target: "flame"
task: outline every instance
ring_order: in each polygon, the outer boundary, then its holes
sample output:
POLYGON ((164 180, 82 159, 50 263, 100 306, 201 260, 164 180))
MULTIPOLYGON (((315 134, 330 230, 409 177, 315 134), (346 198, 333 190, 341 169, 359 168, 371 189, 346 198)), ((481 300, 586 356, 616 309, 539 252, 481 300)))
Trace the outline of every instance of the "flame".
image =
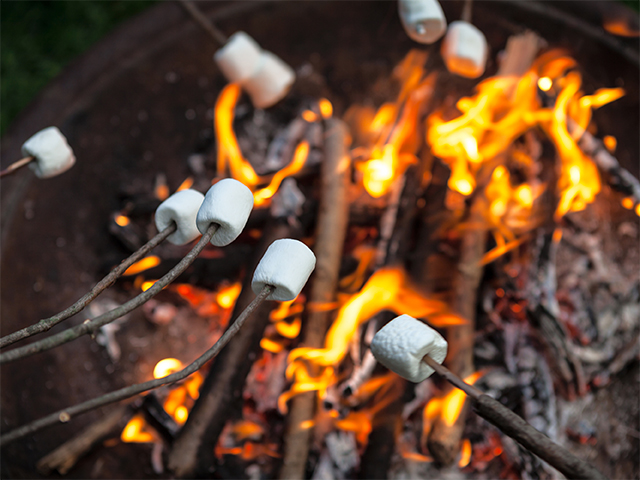
POLYGON ((612 34, 617 36, 621 36, 631 38, 635 38, 640 36, 640 31, 629 24, 625 18, 606 18, 603 23, 603 28, 608 32, 612 34))
MULTIPOLYGON (((284 178, 298 172, 305 164, 309 150, 309 142, 303 141, 297 146, 291 163, 286 167, 276 173, 266 187, 258 190, 256 186, 267 183, 267 177, 263 178, 257 175, 253 167, 243 156, 233 130, 234 110, 242 90, 238 84, 229 84, 222 91, 217 100, 214 111, 214 124, 217 142, 217 177, 224 177, 228 169, 232 177, 242 182, 254 192, 254 206, 264 206, 277 191, 284 178)), ((304 111, 302 117, 309 121, 316 121, 309 118, 309 114, 316 116, 312 111, 304 111)))
POLYGON ((116 224, 122 227, 124 227, 130 224, 130 218, 124 215, 117 215, 115 218, 115 220, 116 224))
POLYGON ((325 366, 333 365, 342 360, 348 349, 348 344, 359 325, 367 321, 382 310, 389 310, 398 314, 405 313, 417 318, 429 317, 429 322, 438 327, 460 324, 465 322, 462 318, 447 313, 447 307, 443 302, 427 298, 413 287, 409 282, 403 269, 396 267, 388 267, 379 270, 372 275, 360 292, 354 295, 339 309, 337 317, 326 336, 325 341, 325 347, 321 349, 305 348, 298 348, 292 351, 289 356, 290 364, 299 359, 309 360, 318 365, 325 366))
POLYGON ((417 124, 421 106, 428 93, 433 87, 434 77, 423 78, 426 53, 412 50, 394 72, 401 84, 401 90, 395 103, 384 103, 369 122, 365 121, 360 126, 372 140, 373 146, 369 152, 367 160, 356 165, 363 175, 362 181, 365 189, 373 198, 378 198, 386 194, 396 178, 402 176, 409 165, 418 163, 414 153, 417 149, 420 140, 417 134, 417 124))
POLYGON ((277 191, 280 185, 285 178, 294 174, 301 170, 305 163, 309 152, 309 143, 305 141, 299 143, 295 150, 292 162, 287 166, 277 172, 276 172, 268 186, 255 192, 254 193, 254 205, 257 207, 264 205, 277 191))
POLYGON ((231 432, 239 442, 250 438, 255 440, 263 435, 264 431, 263 427, 255 422, 250 421, 246 420, 242 420, 235 423, 231 428, 231 432))
POLYGON ((291 316, 296 315, 300 313, 304 310, 304 305, 301 303, 295 303, 299 297, 296 297, 296 299, 290 301, 280 302, 277 308, 270 312, 269 317, 271 321, 277 322, 285 319, 291 316))
POLYGON ((333 107, 331 103, 328 99, 324 98, 323 98, 318 101, 319 110, 320 109, 321 116, 325 119, 332 117, 333 113, 333 107))
POLYGON ((136 262, 126 269, 122 276, 132 276, 157 266, 161 263, 160 257, 153 255, 144 258, 136 262))
POLYGON ((265 455, 274 458, 279 458, 282 456, 271 446, 259 444, 251 442, 245 442, 242 447, 223 447, 219 445, 216 446, 215 451, 216 456, 220 458, 223 455, 239 455, 244 460, 250 461, 265 455))
POLYGON ((553 81, 548 77, 541 77, 538 81, 538 87, 543 91, 549 91, 553 85, 553 81))
POLYGON ((285 347, 281 344, 270 339, 265 337, 261 339, 260 344, 261 348, 272 353, 277 353, 281 352, 284 348, 285 347))
POLYGON ((301 328, 301 318, 295 318, 292 323, 288 323, 283 321, 280 321, 275 324, 276 331, 282 336, 290 339, 297 338, 300 332, 301 328))
POLYGON ((139 413, 132 417, 123 430, 120 437, 123 442, 132 443, 149 443, 157 441, 156 435, 147 429, 147 424, 142 414, 139 413))
POLYGON ((461 457, 460 458, 458 464, 459 467, 462 468, 466 467, 469 463, 471 459, 472 453, 472 447, 471 443, 469 439, 464 439, 462 443, 461 457))
POLYGON ((301 115, 302 118, 306 121, 310 123, 316 122, 319 118, 317 114, 310 110, 304 110, 301 115))
POLYGON ((616 137, 609 135, 607 135, 603 137, 603 142, 605 146, 609 152, 614 153, 616 149, 617 145, 617 141, 616 137))
POLYGON ((223 287, 219 290, 216 296, 216 301, 220 307, 228 309, 233 307, 242 289, 242 285, 240 282, 236 282, 228 286, 223 287))
POLYGON ((143 292, 147 291, 150 288, 158 281, 156 280, 149 280, 143 282, 140 287, 143 292))
POLYGON ((369 245, 360 245, 353 250, 353 255, 358 261, 358 266, 354 272, 342 278, 339 283, 340 288, 344 290, 357 289, 361 288, 365 281, 365 275, 367 271, 371 266, 375 258, 376 248, 369 245))
POLYGON ((632 197, 627 197, 622 199, 621 204, 625 209, 633 209, 634 205, 634 201, 632 197))
MULTIPOLYGON (((163 404, 165 410, 179 425, 183 425, 188 418, 189 412, 188 405, 192 405, 193 401, 199 397, 199 389, 203 381, 203 378, 200 372, 195 372, 180 384, 169 392, 163 404)), ((166 358, 159 361, 155 366, 153 372, 154 379, 163 378, 184 368, 180 360, 173 358, 166 358)))
POLYGON ((187 177, 180 185, 177 189, 176 192, 188 189, 193 185, 194 181, 193 177, 187 177))
POLYGON ((304 366, 300 364, 291 364, 287 369, 287 374, 289 377, 293 376, 295 380, 289 391, 282 393, 278 398, 278 409, 284 416, 288 411, 287 403, 289 399, 296 395, 307 392, 314 391, 318 391, 318 395, 322 397, 328 387, 336 382, 336 378, 332 367, 325 368, 320 376, 316 377, 312 377, 304 366))

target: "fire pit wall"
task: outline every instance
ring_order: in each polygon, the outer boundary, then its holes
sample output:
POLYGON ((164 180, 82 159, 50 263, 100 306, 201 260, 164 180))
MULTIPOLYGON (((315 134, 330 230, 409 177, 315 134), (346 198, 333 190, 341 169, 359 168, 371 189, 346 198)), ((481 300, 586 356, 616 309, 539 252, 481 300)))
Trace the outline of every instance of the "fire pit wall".
MULTIPOLYGON (((2 335, 67 307, 128 252, 121 242, 107 231, 111 215, 122 207, 122 199, 140 197, 152 190, 159 172, 165 175, 171 192, 191 173, 185 159, 196 152, 207 155, 206 167, 214 176, 212 106, 225 83, 211 59, 216 47, 174 4, 161 4, 123 26, 77 61, 48 87, 12 127, 2 144, 3 167, 18 156, 20 143, 32 133, 52 123, 61 127, 79 158, 74 168, 57 178, 35 181, 27 171, 2 181, 2 335)), ((402 31, 394 2, 342 2, 198 3, 205 11, 212 12, 225 33, 244 30, 303 73, 296 93, 329 97, 338 116, 354 103, 379 103, 390 99, 375 83, 385 78, 414 44, 402 31)), ((545 38, 551 46, 565 47, 582 67, 585 92, 601 87, 622 86, 627 96, 595 113, 595 123, 618 140, 617 159, 637 177, 638 67, 595 38, 544 12, 527 11, 509 2, 476 2, 474 6, 474 22, 486 34, 491 50, 486 74, 496 73, 496 57, 510 35, 529 27, 545 38)), ((142 379, 154 363, 123 341, 121 361, 114 367, 105 350, 86 337, 68 345, 2 367, 2 431, 6 431, 61 408, 142 379)), ((2 459, 3 476, 33 477, 35 461, 108 411, 104 410, 90 413, 6 447, 2 459)), ((142 478, 154 475, 148 462, 133 461, 144 449, 141 445, 119 445, 93 453, 67 475, 72 478, 142 478)), ((244 257, 251 248, 239 246, 229 250, 228 263, 216 259, 212 283, 238 271, 231 259, 244 257)), ((125 334, 144 338, 152 330, 140 312, 133 312, 125 334)), ((444 77, 455 88, 471 94, 475 81, 444 77)), ((461 1, 442 4, 450 21, 460 17, 461 1)), ((149 221, 156 204, 141 202, 134 214, 149 221)), ((437 45, 430 48, 429 66, 442 68, 437 45)), ((130 297, 121 291, 109 297, 120 303, 130 297)), ((80 323, 85 317, 82 313, 64 325, 80 323)), ((174 350, 168 344, 166 357, 174 350)))

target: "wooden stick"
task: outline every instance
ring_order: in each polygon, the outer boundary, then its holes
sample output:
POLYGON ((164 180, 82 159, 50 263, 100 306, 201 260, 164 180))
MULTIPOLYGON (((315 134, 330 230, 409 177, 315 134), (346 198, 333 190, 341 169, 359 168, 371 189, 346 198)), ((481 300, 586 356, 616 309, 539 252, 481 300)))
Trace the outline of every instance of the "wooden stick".
POLYGON ((16 171, 22 167, 26 165, 36 159, 32 156, 28 156, 21 159, 15 162, 8 167, 4 170, 0 171, 0 178, 8 175, 16 171))
POLYGON ((518 442, 524 447, 555 468, 569 479, 592 479, 603 480, 607 478, 603 474, 556 443, 530 425, 519 416, 494 399, 475 387, 466 383, 446 368, 426 355, 423 361, 454 386, 464 391, 473 401, 473 407, 476 413, 498 428, 504 433, 518 442))
POLYGON ((50 474, 53 470, 57 470, 61 475, 65 475, 77 462, 80 458, 90 451, 96 444, 122 430, 131 417, 133 416, 134 410, 130 405, 121 405, 89 426, 79 434, 73 438, 67 441, 51 452, 39 460, 36 466, 39 472, 44 475, 50 474))
POLYGON ((0 364, 13 361, 44 351, 51 349, 79 338, 84 335, 95 333, 101 327, 112 322, 139 307, 155 296, 164 288, 171 283, 193 263, 200 253, 207 245, 219 227, 217 224, 211 224, 205 233, 189 253, 173 268, 150 288, 119 307, 95 318, 84 322, 77 326, 28 345, 10 350, 0 355, 0 364))
MULTIPOLYGON (((325 157, 322 166, 322 195, 318 216, 316 241, 314 247, 317 263, 310 298, 310 302, 321 303, 334 301, 337 286, 345 236, 348 223, 348 204, 346 198, 350 168, 350 161, 347 150, 348 129, 342 121, 333 118, 326 121, 325 145, 325 157)), ((284 458, 279 477, 289 479, 304 479, 312 429, 300 429, 301 423, 313 418, 315 411, 315 392, 310 392, 292 398, 288 422, 288 428, 284 438, 284 458)), ((318 348, 322 347, 332 311, 311 311, 308 315, 303 343, 307 347, 318 348)))
POLYGON ((148 242, 128 258, 123 261, 98 283, 86 294, 72 305, 63 311, 51 317, 41 320, 37 323, 0 338, 0 348, 8 346, 18 341, 43 332, 47 331, 57 324, 81 311, 108 287, 114 284, 117 279, 125 272, 127 268, 140 259, 164 240, 177 229, 177 225, 173 222, 170 226, 155 236, 148 242))
POLYGON ((225 34, 216 27, 202 12, 195 4, 195 3, 189 0, 178 0, 178 2, 184 9, 196 22, 219 46, 223 46, 228 40, 225 34))
POLYGON ((129 398, 143 392, 180 381, 194 373, 210 360, 216 357, 258 307, 275 288, 272 286, 266 285, 256 298, 244 309, 237 319, 225 332, 215 344, 202 355, 183 369, 164 377, 125 387, 68 408, 61 410, 16 429, 0 437, 0 447, 46 427, 59 423, 66 423, 74 416, 113 403, 129 398))

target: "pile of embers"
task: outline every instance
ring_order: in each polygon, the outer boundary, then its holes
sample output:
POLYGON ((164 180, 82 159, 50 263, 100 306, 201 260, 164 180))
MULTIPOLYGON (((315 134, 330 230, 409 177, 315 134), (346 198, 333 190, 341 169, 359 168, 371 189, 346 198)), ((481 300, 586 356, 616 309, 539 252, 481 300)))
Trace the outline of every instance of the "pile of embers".
MULTIPOLYGON (((615 137, 598 138, 590 113, 624 94, 619 88, 582 93, 579 65, 559 51, 538 52, 538 38, 528 33, 510 40, 497 76, 482 81, 472 96, 462 96, 448 85, 446 74, 428 70, 426 54, 412 50, 380 88, 396 85, 397 99, 376 109, 355 104, 337 121, 328 100, 293 97, 270 111, 253 110, 233 83, 222 90, 214 109, 216 172, 212 171, 207 152, 188 158, 193 175, 180 187, 206 191, 213 177, 233 176, 252 189, 256 208, 242 237, 225 249, 209 247, 183 276, 142 308, 146 322, 120 321, 103 328, 97 338, 115 364, 128 362, 132 368, 119 368, 127 383, 138 383, 188 364, 213 343, 253 296, 248 286, 255 264, 273 238, 298 237, 315 250, 319 265, 308 287, 295 301, 266 304, 212 364, 178 385, 160 389, 113 411, 108 434, 124 441, 149 444, 150 462, 158 475, 168 469, 182 476, 207 474, 225 478, 288 478, 296 468, 311 478, 429 478, 454 470, 475 478, 555 478, 559 474, 465 408, 465 395, 432 377, 414 386, 377 364, 367 347, 376 331, 396 314, 412 314, 442 331, 450 346, 446 364, 453 371, 503 403, 539 430, 605 471, 638 474, 634 461, 639 451, 637 368, 640 324, 639 187, 615 161, 615 137), (334 247, 316 251, 322 237, 332 239, 334 247), (609 385, 619 375, 634 379, 631 383, 609 385), (618 401, 635 404, 620 410, 618 401)), ((120 211, 110 219, 110 232, 133 250, 148 240, 152 231, 146 208, 169 196, 166 179, 159 175, 152 193, 133 183, 120 211)), ((163 245, 129 269, 117 293, 93 303, 89 316, 95 316, 161 277, 190 248, 163 245)), ((40 461, 41 471, 69 471, 78 453, 60 449, 40 461)), ((82 446, 105 439, 104 432, 82 446)))

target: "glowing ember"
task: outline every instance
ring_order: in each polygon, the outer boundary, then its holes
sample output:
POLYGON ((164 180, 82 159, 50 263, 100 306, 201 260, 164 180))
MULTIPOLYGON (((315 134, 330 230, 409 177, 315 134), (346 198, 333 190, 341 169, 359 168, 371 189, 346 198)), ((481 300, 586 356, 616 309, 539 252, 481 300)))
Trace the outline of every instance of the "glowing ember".
POLYGON ((129 268, 127 268, 123 274, 123 276, 128 276, 135 275, 142 272, 155 267, 159 265, 161 262, 160 258, 154 255, 148 256, 131 265, 129 268))
POLYGON ((603 142, 605 146, 609 152, 614 153, 616 149, 617 145, 617 141, 616 137, 609 135, 607 135, 603 137, 603 142))
POLYGON ((324 119, 326 119, 330 118, 333 114, 333 107, 330 101, 324 98, 321 98, 318 103, 320 111, 321 114, 324 119))
POLYGON ((625 197, 627 198, 622 199, 621 203, 624 208, 627 209, 633 209, 634 205, 634 201, 633 198, 629 197, 625 197))
POLYGON ((121 215, 117 215, 115 218, 115 220, 116 224, 122 227, 124 227, 130 224, 130 220, 127 216, 121 215))

